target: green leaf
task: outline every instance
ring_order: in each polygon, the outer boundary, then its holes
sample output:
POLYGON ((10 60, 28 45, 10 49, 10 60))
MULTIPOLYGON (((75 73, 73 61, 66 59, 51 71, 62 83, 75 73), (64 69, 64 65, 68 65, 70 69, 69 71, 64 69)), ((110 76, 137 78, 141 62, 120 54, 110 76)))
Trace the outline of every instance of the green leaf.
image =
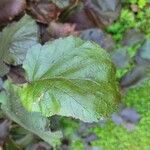
POLYGON ((77 118, 82 120, 88 122, 98 121, 98 119, 104 116, 108 116, 113 110, 117 108, 118 101, 120 97, 118 91, 116 84, 115 77, 115 70, 110 58, 106 52, 97 45, 93 43, 89 42, 85 42, 77 38, 71 36, 66 38, 56 40, 52 42, 47 43, 43 46, 39 44, 33 47, 28 51, 27 56, 24 62, 23 66, 26 72, 29 83, 23 86, 21 90, 21 100, 26 108, 30 111, 41 112, 43 115, 48 117, 56 114, 59 115, 77 118))
POLYGON ((1 34, 0 45, 0 60, 3 60, 9 64, 13 64, 15 65, 22 64, 23 61, 26 55, 27 50, 32 46, 36 44, 37 44, 38 38, 38 29, 36 23, 32 18, 27 15, 25 15, 19 22, 11 24, 5 28, 4 29, 1 34))
POLYGON ((1 104, 5 104, 6 103, 6 99, 7 97, 5 92, 3 91, 1 91, 0 94, 0 102, 1 104))
POLYGON ((5 75, 9 72, 9 67, 4 64, 6 63, 2 63, 4 62, 0 60, 0 77, 4 76, 5 75))
MULTIPOLYGON (((0 77, 4 76, 5 75, 9 72, 9 68, 4 64, 3 60, 0 58, 0 77)), ((1 37, 2 37, 2 32, 0 32, 0 41, 1 41, 1 37)), ((1 53, 1 52, 0 52, 1 53)), ((1 55, 1 54, 0 54, 1 55)))
POLYGON ((48 127, 48 123, 49 121, 39 113, 33 112, 34 113, 26 111, 22 105, 19 98, 19 94, 20 88, 7 81, 6 83, 5 81, 5 88, 7 92, 1 92, 0 95, 0 100, 2 97, 2 100, 0 102, 2 105, 1 107, 4 113, 12 120, 17 123, 21 126, 33 133, 37 135, 50 144, 54 145, 58 142, 60 137, 61 137, 61 133, 59 132, 50 132, 49 128, 48 127))

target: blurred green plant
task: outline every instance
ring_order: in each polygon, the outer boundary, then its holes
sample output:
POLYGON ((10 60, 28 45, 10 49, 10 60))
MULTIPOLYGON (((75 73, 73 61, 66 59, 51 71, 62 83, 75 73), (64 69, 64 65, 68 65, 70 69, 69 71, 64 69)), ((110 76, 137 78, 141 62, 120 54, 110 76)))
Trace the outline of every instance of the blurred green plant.
POLYGON ((84 148, 85 150, 84 145, 82 141, 78 139, 78 140, 73 141, 71 147, 72 150, 84 150, 84 148))
POLYGON ((138 28, 141 32, 145 33, 146 37, 148 37, 149 39, 150 35, 150 8, 146 8, 146 9, 139 11, 137 15, 136 28, 138 28))
POLYGON ((131 3, 132 4, 137 4, 140 9, 141 7, 141 9, 145 7, 148 2, 149 4, 150 1, 148 0, 128 0, 127 2, 131 3))
POLYGON ((149 0, 130 0, 126 1, 120 15, 119 19, 111 25, 106 29, 107 32, 112 34, 114 39, 117 41, 118 41, 122 40, 124 32, 127 30, 132 28, 137 29, 144 33, 147 36, 145 37, 150 37, 150 9, 148 5, 150 2, 149 0), (134 13, 130 8, 131 3, 132 4, 136 4, 138 9, 138 11, 134 13))
POLYGON ((131 11, 127 9, 122 9, 119 20, 114 23, 107 28, 106 31, 112 34, 115 40, 118 41, 122 39, 123 35, 123 34, 126 30, 134 27, 136 22, 135 21, 135 17, 132 11, 131 11))
POLYGON ((66 137, 70 137, 71 138, 72 137, 74 132, 79 128, 79 124, 77 120, 74 120, 70 118, 65 117, 61 117, 63 118, 60 120, 61 129, 62 127, 65 138, 66 137))

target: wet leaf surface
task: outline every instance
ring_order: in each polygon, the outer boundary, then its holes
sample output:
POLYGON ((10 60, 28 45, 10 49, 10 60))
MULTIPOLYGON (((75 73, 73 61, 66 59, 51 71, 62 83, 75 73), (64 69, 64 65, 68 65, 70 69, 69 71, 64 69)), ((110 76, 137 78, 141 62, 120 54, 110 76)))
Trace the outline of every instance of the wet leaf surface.
POLYGON ((120 100, 120 95, 118 89, 116 85, 115 76, 115 70, 108 54, 96 44, 89 42, 85 42, 79 38, 77 38, 70 36, 66 38, 61 38, 52 42, 47 43, 43 46, 39 44, 33 47, 28 51, 27 56, 24 62, 23 67, 25 70, 27 75, 27 79, 30 84, 26 84, 21 90, 20 99, 28 111, 35 112, 39 112, 48 117, 52 116, 57 114, 58 115, 76 118, 81 120, 85 122, 97 122, 101 116, 109 116, 113 109, 117 109, 117 105, 120 100), (55 53, 55 57, 51 55, 55 53), (106 100, 109 96, 109 101, 106 100))

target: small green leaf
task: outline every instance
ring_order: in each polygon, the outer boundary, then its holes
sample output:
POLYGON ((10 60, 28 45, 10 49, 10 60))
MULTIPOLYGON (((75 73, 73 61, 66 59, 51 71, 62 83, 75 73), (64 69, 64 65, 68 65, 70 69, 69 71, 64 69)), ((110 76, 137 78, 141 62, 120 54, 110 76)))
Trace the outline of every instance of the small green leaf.
POLYGON ((27 74, 27 78, 29 83, 23 86, 21 90, 21 100, 24 106, 30 111, 41 112, 43 115, 48 117, 56 114, 59 115, 77 118, 82 120, 86 122, 91 122, 96 121, 100 118, 108 115, 117 108, 119 97, 118 89, 117 88, 115 78, 115 70, 110 58, 106 52, 97 45, 93 43, 89 42, 84 42, 78 38, 70 37, 56 40, 52 42, 47 43, 43 46, 39 44, 33 47, 28 51, 27 56, 24 62, 23 66, 27 74))
POLYGON ((49 128, 47 127, 49 126, 48 123, 49 122, 47 118, 43 117, 40 113, 32 112, 34 113, 26 111, 22 105, 19 98, 20 98, 19 95, 20 88, 7 81, 5 84, 4 88, 5 88, 7 92, 1 92, 0 95, 0 103, 2 103, 2 105, 1 107, 4 113, 12 120, 17 123, 21 126, 33 133, 37 135, 50 144, 53 145, 57 144, 59 141, 60 136, 61 138, 61 133, 59 132, 50 132, 49 128))
POLYGON ((0 44, 0 60, 3 60, 9 64, 13 64, 15 65, 22 64, 23 61, 26 55, 27 50, 32 46, 36 44, 37 44, 38 38, 37 26, 35 21, 30 17, 27 15, 25 15, 19 22, 15 23, 12 24, 6 27, 2 32, 0 36, 1 37, 0 44))

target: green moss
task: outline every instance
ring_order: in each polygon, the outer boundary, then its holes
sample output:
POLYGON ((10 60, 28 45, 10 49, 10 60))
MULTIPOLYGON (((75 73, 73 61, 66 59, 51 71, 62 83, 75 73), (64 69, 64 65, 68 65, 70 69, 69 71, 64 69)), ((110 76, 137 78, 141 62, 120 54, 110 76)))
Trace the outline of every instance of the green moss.
POLYGON ((146 33, 144 34, 148 37, 150 37, 150 8, 149 7, 145 8, 145 9, 138 12, 136 20, 137 24, 136 22, 136 28, 138 28, 141 32, 146 33))
POLYGON ((147 81, 143 86, 129 90, 125 98, 125 102, 128 107, 133 107, 137 109, 140 114, 145 115, 145 113, 149 113, 150 115, 150 109, 149 111, 150 107, 150 81, 147 81))
POLYGON ((125 68, 117 69, 116 74, 117 79, 119 79, 127 73, 129 69, 127 68, 129 67, 125 68))
POLYGON ((107 32, 112 34, 114 39, 117 41, 118 41, 122 40, 124 32, 132 28, 137 29, 144 33, 147 37, 150 37, 150 9, 149 5, 150 1, 148 0, 127 0, 123 6, 123 9, 121 11, 120 16, 116 22, 115 22, 106 29, 107 32), (137 5, 139 9, 137 13, 135 13, 130 9, 130 5, 132 4, 136 4, 137 5))
POLYGON ((145 4, 146 6, 147 0, 138 0, 138 4, 139 8, 144 8, 145 4))
POLYGON ((120 22, 124 25, 130 27, 134 27, 135 23, 135 18, 133 12, 127 9, 122 9, 120 17, 120 22))
POLYGON ((70 118, 64 117, 63 116, 60 123, 63 130, 63 132, 66 137, 70 137, 71 138, 75 132, 76 132, 79 127, 79 125, 78 121, 74 120, 70 118))
POLYGON ((126 3, 135 4, 137 4, 139 8, 143 9, 144 8, 146 4, 150 2, 149 0, 126 0, 126 3))
POLYGON ((136 4, 138 0, 127 0, 127 2, 132 4, 136 4))
POLYGON ((150 124, 150 93, 149 95, 150 87, 150 80, 143 85, 143 86, 136 88, 130 89, 127 93, 124 99, 125 104, 129 107, 133 107, 134 108, 140 113, 141 117, 139 124, 138 124, 133 132, 128 132, 124 127, 120 126, 117 126, 112 122, 110 120, 104 128, 96 127, 93 129, 91 130, 100 138, 92 143, 93 146, 98 146, 104 148, 104 150, 149 150, 150 140, 150 134, 149 130, 150 124))
POLYGON ((84 150, 84 148, 85 150, 84 145, 82 141, 78 139, 78 140, 73 141, 71 147, 72 150, 84 150))
POLYGON ((128 29, 134 27, 136 22, 135 23, 135 18, 133 12, 127 9, 122 9, 119 19, 114 23, 107 28, 106 31, 112 34, 114 39, 117 41, 121 40, 123 36, 123 33, 128 29))

